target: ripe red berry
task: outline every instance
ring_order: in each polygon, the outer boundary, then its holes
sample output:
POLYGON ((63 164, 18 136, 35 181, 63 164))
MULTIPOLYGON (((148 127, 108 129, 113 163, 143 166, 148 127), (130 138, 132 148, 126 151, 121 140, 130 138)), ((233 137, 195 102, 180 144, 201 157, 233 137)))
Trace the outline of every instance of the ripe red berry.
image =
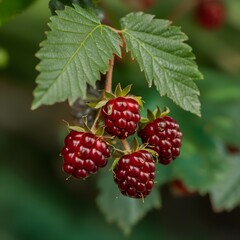
POLYGON ((154 184, 155 174, 155 163, 150 153, 145 150, 141 150, 125 155, 120 158, 117 164, 114 169, 114 180, 122 194, 134 198, 144 198, 150 193, 152 189, 154 184))
POLYGON ((91 133, 83 132, 72 131, 65 137, 65 145, 61 153, 63 157, 64 161, 63 170, 67 173, 72 175, 76 178, 80 178, 83 179, 87 178, 90 174, 97 173, 98 169, 104 167, 107 163, 107 159, 110 155, 110 151, 105 141, 101 138, 91 133))
POLYGON ((131 135, 135 133, 138 123, 140 119, 139 109, 139 105, 137 101, 132 98, 128 97, 116 97, 116 98, 109 100, 106 104, 102 109, 102 114, 104 118, 106 132, 113 136, 117 136, 120 139, 124 139, 131 135))
POLYGON ((138 132, 139 137, 141 138, 143 143, 148 143, 150 147, 158 153, 158 158, 159 162, 165 165, 169 164, 171 162, 180 155, 180 150, 181 144, 182 134, 179 128, 179 124, 169 116, 163 116, 165 117, 160 117, 147 124, 145 127, 138 132))
POLYGON ((219 28, 223 23, 225 19, 225 7, 222 1, 220 0, 200 0, 196 10, 196 16, 197 20, 201 26, 205 28, 210 30, 219 28))

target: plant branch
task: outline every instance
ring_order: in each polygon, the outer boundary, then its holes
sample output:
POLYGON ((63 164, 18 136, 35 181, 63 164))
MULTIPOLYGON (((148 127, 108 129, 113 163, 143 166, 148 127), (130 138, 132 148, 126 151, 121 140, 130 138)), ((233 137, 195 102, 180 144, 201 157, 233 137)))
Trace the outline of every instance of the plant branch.
MULTIPOLYGON (((114 64, 114 55, 113 57, 109 62, 109 69, 107 75, 106 74, 105 86, 104 91, 103 89, 101 99, 104 99, 106 90, 108 92, 112 92, 112 76, 114 64)), ((97 113, 96 118, 95 116, 95 120, 91 128, 91 131, 95 132, 97 129, 99 120, 101 116, 101 108, 100 108, 97 113)))
POLYGON ((120 140, 125 150, 130 151, 131 151, 131 148, 127 140, 126 139, 122 139, 120 140))
POLYGON ((104 98, 104 95, 106 91, 108 92, 112 92, 112 76, 114 64, 114 55, 113 58, 110 60, 109 65, 109 67, 110 65, 109 70, 106 77, 105 84, 105 88, 103 92, 102 98, 104 98))

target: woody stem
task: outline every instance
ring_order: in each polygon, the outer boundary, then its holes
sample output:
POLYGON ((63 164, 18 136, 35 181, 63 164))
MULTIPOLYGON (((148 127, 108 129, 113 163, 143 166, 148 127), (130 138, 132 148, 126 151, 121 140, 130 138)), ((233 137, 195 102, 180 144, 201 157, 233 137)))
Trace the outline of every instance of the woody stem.
POLYGON ((127 140, 128 139, 121 139, 121 142, 125 150, 130 151, 131 151, 131 148, 127 140))
MULTIPOLYGON (((101 99, 103 99, 105 95, 106 90, 108 92, 112 92, 112 76, 114 64, 114 55, 113 57, 109 62, 109 70, 106 77, 105 83, 105 87, 102 93, 101 99)), ((101 114, 101 109, 99 109, 94 122, 91 128, 92 131, 95 132, 97 130, 98 122, 100 118, 101 114)))

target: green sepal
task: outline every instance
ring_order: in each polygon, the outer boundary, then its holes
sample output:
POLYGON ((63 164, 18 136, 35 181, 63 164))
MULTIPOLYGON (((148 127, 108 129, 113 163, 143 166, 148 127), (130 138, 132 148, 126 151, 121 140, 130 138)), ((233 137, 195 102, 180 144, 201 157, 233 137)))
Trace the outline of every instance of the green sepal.
POLYGON ((105 99, 110 100, 115 98, 116 97, 113 93, 105 91, 105 99))
POLYGON ((118 83, 115 89, 114 93, 116 97, 120 97, 122 92, 121 84, 119 83, 118 83))
POLYGON ((166 116, 170 113, 170 109, 167 107, 166 106, 162 112, 158 106, 157 107, 154 111, 152 111, 148 109, 147 110, 147 118, 143 117, 142 116, 140 120, 141 126, 141 128, 144 128, 148 123, 153 121, 158 118, 160 118, 166 116))
POLYGON ((160 112, 160 117, 162 117, 166 116, 170 113, 170 109, 167 107, 165 107, 162 113, 160 110, 161 114, 160 112))
POLYGON ((139 143, 136 137, 134 137, 133 141, 133 145, 132 146, 133 152, 137 151, 139 147, 139 143))
POLYGON ((142 109, 145 108, 143 106, 143 102, 145 102, 141 99, 143 98, 138 96, 133 96, 133 98, 136 102, 137 100, 137 102, 142 109))
POLYGON ((103 100, 102 100, 94 102, 88 103, 87 105, 93 108, 98 109, 103 107, 103 106, 109 101, 105 99, 103 100))
POLYGON ((104 127, 100 127, 96 130, 95 135, 102 137, 104 135, 104 131, 105 131, 104 127))
POLYGON ((85 129, 79 126, 68 126, 68 129, 79 132, 85 132, 85 129))
POLYGON ((118 83, 115 89, 114 93, 115 97, 124 97, 128 95, 131 90, 132 86, 132 84, 131 84, 127 86, 123 89, 122 88, 120 83, 118 83))
POLYGON ((120 158, 116 158, 113 162, 110 169, 113 173, 114 171, 114 170, 120 158))
POLYGON ((124 96, 128 95, 131 90, 132 86, 132 84, 131 84, 127 86, 122 90, 121 95, 121 97, 126 97, 124 96))
POLYGON ((141 117, 140 122, 140 123, 144 124, 149 122, 149 119, 144 117, 141 117))
POLYGON ((85 129, 85 133, 86 132, 92 133, 92 131, 89 127, 87 123, 87 116, 83 116, 82 118, 83 122, 83 128, 85 129))
POLYGON ((150 122, 154 120, 155 120, 155 116, 153 112, 148 109, 147 110, 147 118, 149 119, 149 123, 150 122))

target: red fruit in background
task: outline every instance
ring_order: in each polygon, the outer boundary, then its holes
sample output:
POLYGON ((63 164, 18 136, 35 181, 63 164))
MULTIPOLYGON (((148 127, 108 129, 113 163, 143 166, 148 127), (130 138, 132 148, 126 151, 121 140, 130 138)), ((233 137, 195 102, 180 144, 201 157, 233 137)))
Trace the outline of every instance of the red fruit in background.
POLYGON ((110 151, 107 144, 102 138, 95 135, 91 133, 83 132, 72 131, 65 137, 65 145, 62 150, 61 154, 64 160, 63 170, 67 173, 72 175, 76 178, 85 179, 91 174, 97 173, 98 169, 104 167, 107 163, 107 158, 110 157, 110 151))
POLYGON ((117 164, 114 169, 114 182, 118 185, 119 189, 123 195, 134 198, 144 198, 149 195, 154 185, 155 173, 155 163, 150 153, 145 150, 140 150, 129 154, 125 155, 120 158, 117 164))
POLYGON ((158 159, 160 163, 166 165, 172 162, 176 158, 180 155, 180 150, 182 138, 182 134, 179 128, 179 124, 169 116, 163 116, 156 119, 149 123, 142 129, 138 131, 138 134, 141 139, 143 143, 148 143, 150 147, 158 153, 158 159))
POLYGON ((222 1, 220 0, 200 0, 198 6, 197 4, 196 13, 196 18, 199 24, 206 29, 207 29, 211 30, 216 29, 222 26, 225 20, 225 7, 222 1))
POLYGON ((128 97, 116 97, 116 98, 109 100, 106 104, 102 109, 102 114, 104 118, 105 128, 106 132, 113 136, 117 136, 120 139, 124 139, 131 135, 135 133, 139 120, 140 122, 139 106, 138 102, 132 98, 128 97))
POLYGON ((177 196, 187 196, 196 195, 197 193, 196 191, 192 191, 188 189, 182 181, 178 179, 176 179, 170 183, 170 188, 173 194, 177 196))
POLYGON ((226 148, 228 153, 231 155, 239 154, 240 153, 240 149, 237 147, 233 145, 227 145, 226 148))

